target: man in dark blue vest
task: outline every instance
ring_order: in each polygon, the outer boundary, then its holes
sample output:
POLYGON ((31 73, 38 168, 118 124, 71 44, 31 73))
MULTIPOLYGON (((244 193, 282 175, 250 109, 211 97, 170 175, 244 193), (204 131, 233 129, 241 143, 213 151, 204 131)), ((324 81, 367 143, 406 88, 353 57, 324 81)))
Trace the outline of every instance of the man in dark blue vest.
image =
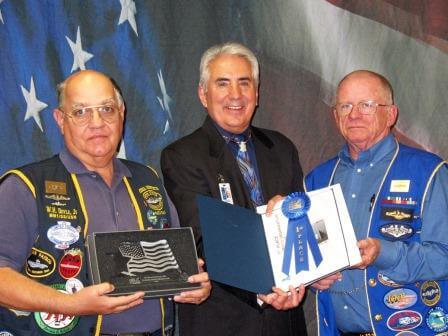
MULTIPOLYGON (((117 147, 122 137, 124 117, 124 104, 119 92, 110 79, 102 73, 88 70, 75 73, 58 86, 59 96, 59 107, 54 110, 54 117, 64 138, 65 148, 53 158, 8 171, 1 179, 0 195, 0 334, 19 336, 56 334, 77 335, 170 335, 172 330, 172 303, 167 300, 143 300, 143 292, 117 297, 108 296, 114 289, 113 285, 106 283, 88 286, 85 244, 84 240, 87 234, 94 232, 120 231, 178 226, 178 218, 174 207, 166 194, 159 178, 153 169, 136 163, 115 158, 117 147), (154 196, 150 202, 148 194, 154 196)), ((211 288, 207 273, 203 272, 192 276, 187 280, 203 285, 200 289, 182 293, 173 299, 178 302, 199 304, 207 298, 211 288)))
POLYGON ((343 271, 338 280, 333 276, 314 285, 318 290, 318 315, 320 335, 439 335, 448 330, 448 286, 446 280, 448 276, 448 171, 446 163, 434 154, 399 143, 390 131, 397 119, 398 111, 394 104, 392 87, 386 78, 372 71, 360 70, 348 74, 339 84, 333 111, 337 126, 346 141, 345 145, 336 157, 318 166, 306 177, 305 182, 308 191, 339 183, 344 194, 354 228, 363 261, 352 269, 343 271))

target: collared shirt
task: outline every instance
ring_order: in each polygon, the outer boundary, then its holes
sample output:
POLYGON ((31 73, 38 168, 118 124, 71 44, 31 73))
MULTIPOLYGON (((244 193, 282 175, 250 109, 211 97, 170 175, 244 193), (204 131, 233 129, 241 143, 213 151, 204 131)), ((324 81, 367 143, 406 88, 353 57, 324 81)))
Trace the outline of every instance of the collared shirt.
MULTIPOLYGON (((423 223, 421 235, 421 241, 432 242, 428 244, 415 244, 407 245, 401 242, 392 242, 381 240, 381 247, 380 254, 374 264, 387 276, 399 282, 413 282, 423 279, 438 279, 448 276, 448 192, 446 186, 448 186, 448 170, 445 165, 437 173, 427 193, 423 215, 423 223)), ((357 240, 366 239, 371 207, 383 177, 396 149, 394 136, 390 135, 366 151, 361 152, 357 160, 351 159, 347 145, 339 153, 340 162, 334 177, 333 184, 340 183, 350 214, 357 240)), ((367 331, 371 330, 364 279, 364 271, 356 269, 342 271, 343 281, 337 281, 330 289, 338 328, 347 332, 367 331)))
MULTIPOLYGON (((69 172, 77 175, 83 194, 89 218, 89 233, 94 232, 133 230, 139 229, 134 209, 130 201, 128 192, 122 180, 124 176, 131 177, 129 169, 118 159, 114 159, 114 172, 111 188, 106 184, 100 175, 85 168, 83 164, 64 148, 59 155, 62 162, 69 172)), ((0 186, 0 232, 0 267, 7 266, 20 271, 23 267, 37 235, 38 223, 37 207, 35 200, 27 186, 17 177, 11 174, 0 186)), ((161 328, 161 316, 159 300, 146 300, 143 304, 119 314, 104 315, 102 332, 107 333, 137 332, 154 331, 161 328)), ((168 199, 169 208, 172 221, 171 226, 178 227, 179 223, 177 213, 172 202, 168 199)))

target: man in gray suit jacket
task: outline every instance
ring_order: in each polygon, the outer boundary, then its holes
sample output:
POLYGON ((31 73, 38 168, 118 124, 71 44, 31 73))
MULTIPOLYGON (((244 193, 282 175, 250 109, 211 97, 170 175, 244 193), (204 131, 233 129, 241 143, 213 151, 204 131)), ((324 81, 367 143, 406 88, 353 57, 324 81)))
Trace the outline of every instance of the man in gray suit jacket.
MULTIPOLYGON (((195 194, 203 194, 251 209, 266 202, 276 194, 286 194, 302 190, 302 174, 297 151, 293 143, 280 133, 251 126, 251 122, 258 100, 259 67, 257 59, 249 49, 237 43, 228 43, 210 48, 202 56, 200 67, 199 97, 208 114, 203 125, 191 134, 169 145, 162 153, 161 163, 166 188, 178 211, 181 225, 193 227, 199 254, 203 255, 201 234, 195 194), (243 174, 237 158, 242 150, 250 162, 250 178, 243 174)), ((198 306, 179 305, 180 335, 197 336, 249 336, 283 336, 306 335, 306 331, 302 308, 298 306, 305 292, 303 286, 298 290, 291 287, 289 294, 275 288, 269 295, 261 295, 214 282, 210 298, 198 306)))

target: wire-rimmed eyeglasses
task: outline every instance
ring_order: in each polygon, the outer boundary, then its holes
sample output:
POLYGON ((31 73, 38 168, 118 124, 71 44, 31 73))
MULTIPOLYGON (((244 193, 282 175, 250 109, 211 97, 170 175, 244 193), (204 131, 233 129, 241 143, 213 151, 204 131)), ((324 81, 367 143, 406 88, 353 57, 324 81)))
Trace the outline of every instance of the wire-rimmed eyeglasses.
POLYGON ((385 104, 381 104, 371 100, 367 101, 361 101, 356 104, 350 103, 337 103, 334 108, 337 112, 339 116, 345 116, 349 114, 354 109, 352 108, 357 108, 357 109, 361 114, 366 115, 371 115, 375 114, 378 106, 383 107, 391 106, 392 105, 385 104))
POLYGON ((110 123, 117 121, 119 113, 118 108, 113 105, 107 104, 105 105, 101 105, 89 106, 76 109, 69 112, 65 112, 60 108, 61 111, 67 116, 71 118, 76 125, 81 126, 85 125, 91 120, 93 116, 93 112, 96 111, 103 121, 110 123))

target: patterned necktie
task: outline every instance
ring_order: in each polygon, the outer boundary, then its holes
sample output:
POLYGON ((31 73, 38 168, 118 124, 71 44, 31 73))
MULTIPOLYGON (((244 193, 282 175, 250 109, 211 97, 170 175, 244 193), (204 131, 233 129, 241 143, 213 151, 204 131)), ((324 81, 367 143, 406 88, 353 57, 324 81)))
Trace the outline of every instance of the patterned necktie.
POLYGON ((238 144, 239 148, 237 155, 237 161, 245 183, 250 193, 250 197, 254 207, 259 206, 263 204, 263 197, 262 195, 259 181, 253 165, 250 160, 249 154, 246 147, 247 140, 244 139, 244 136, 235 136, 232 140, 238 144))

